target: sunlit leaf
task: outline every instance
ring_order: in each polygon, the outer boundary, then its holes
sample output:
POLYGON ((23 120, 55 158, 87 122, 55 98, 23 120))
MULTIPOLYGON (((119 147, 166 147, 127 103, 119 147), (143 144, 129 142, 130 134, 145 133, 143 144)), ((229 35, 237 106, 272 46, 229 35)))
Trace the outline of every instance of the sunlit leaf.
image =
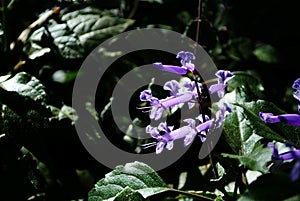
POLYGON ((272 156, 272 149, 269 147, 263 147, 263 145, 258 145, 260 146, 255 147, 251 153, 243 155, 244 156, 239 155, 225 154, 221 154, 225 157, 227 157, 235 159, 239 161, 240 165, 244 165, 245 166, 251 170, 255 171, 259 171, 263 173, 265 173, 269 172, 269 171, 266 164, 271 160, 272 156))
POLYGON ((157 174, 154 170, 145 164, 138 162, 129 163, 124 166, 118 166, 110 173, 106 174, 105 178, 101 179, 89 193, 89 201, 100 200, 117 200, 121 197, 132 195, 139 197, 142 195, 135 190, 148 189, 141 192, 145 196, 147 197, 151 195, 156 194, 158 190, 151 190, 151 188, 158 187, 166 187, 166 185, 163 181, 157 174))

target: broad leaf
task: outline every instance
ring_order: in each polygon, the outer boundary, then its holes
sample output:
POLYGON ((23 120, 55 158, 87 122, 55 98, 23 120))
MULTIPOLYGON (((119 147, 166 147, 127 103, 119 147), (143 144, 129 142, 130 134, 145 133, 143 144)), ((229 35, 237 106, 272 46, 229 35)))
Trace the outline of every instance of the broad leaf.
POLYGON ((294 143, 298 146, 300 146, 300 128, 295 126, 290 125, 283 123, 270 124, 266 124, 261 120, 259 116, 258 117, 259 112, 270 112, 274 114, 275 115, 283 114, 287 113, 277 107, 272 103, 262 100, 257 100, 259 101, 240 104, 236 104, 243 109, 245 117, 250 123, 253 132, 267 139, 281 141, 286 141, 286 140, 294 143))
POLYGON ((272 156, 272 149, 269 147, 263 147, 263 145, 258 145, 260 146, 255 147, 251 153, 242 156, 238 155, 226 154, 221 154, 225 157, 236 159, 239 161, 240 165, 244 165, 245 166, 251 170, 255 171, 259 171, 263 173, 265 173, 269 172, 268 168, 267 167, 267 163, 271 160, 272 156))
POLYGON ((105 40, 113 36, 124 32, 134 21, 130 19, 119 18, 114 10, 103 10, 105 11, 90 7, 85 8, 69 12, 65 10, 62 11, 61 21, 50 20, 46 27, 41 28, 32 33, 26 46, 25 50, 31 59, 36 58, 50 52, 58 54, 64 58, 71 59, 83 58, 86 55, 105 40))
POLYGON ((299 181, 293 182, 290 179, 289 175, 287 174, 268 174, 260 176, 256 181, 255 181, 248 186, 248 190, 246 192, 239 200, 240 201, 260 200, 261 201, 278 200, 282 200, 290 198, 292 200, 294 200, 292 196, 296 196, 299 192, 299 185, 300 185, 299 181))
POLYGON ((263 44, 259 46, 253 51, 253 54, 260 60, 267 63, 274 63, 278 62, 278 56, 276 50, 273 46, 267 44, 263 44))
POLYGON ((101 179, 89 193, 89 201, 100 200, 117 200, 121 197, 125 196, 132 195, 139 197, 139 193, 135 190, 148 189, 141 192, 147 197, 161 191, 151 190, 151 188, 158 187, 166 187, 166 185, 163 181, 157 174, 155 171, 145 164, 138 162, 133 163, 129 163, 124 166, 117 166, 115 170, 105 175, 105 178, 101 179))

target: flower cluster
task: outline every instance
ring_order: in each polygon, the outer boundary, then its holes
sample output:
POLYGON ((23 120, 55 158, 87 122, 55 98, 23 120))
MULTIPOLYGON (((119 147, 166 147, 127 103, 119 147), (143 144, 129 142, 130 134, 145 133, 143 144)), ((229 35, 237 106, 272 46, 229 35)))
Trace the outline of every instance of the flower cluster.
MULTIPOLYGON (((300 126, 300 115, 298 114, 287 114, 277 115, 273 115, 273 113, 265 112, 260 112, 259 115, 262 120, 266 123, 276 123, 281 122, 289 124, 296 126, 300 126)), ((300 78, 298 78, 294 83, 292 86, 292 88, 296 90, 293 95, 295 99, 299 100, 298 105, 298 111, 300 114, 300 78)))
MULTIPOLYGON (((187 146, 192 143, 196 136, 199 136, 202 142, 205 141, 207 133, 210 129, 221 127, 222 122, 231 111, 227 104, 224 103, 219 105, 219 109, 216 115, 216 120, 212 119, 205 114, 201 114, 193 119, 191 118, 182 120, 188 125, 186 125, 175 130, 173 126, 168 126, 166 122, 162 122, 156 128, 149 125, 146 128, 146 132, 150 134, 156 141, 156 153, 158 154, 162 152, 164 147, 171 151, 173 145, 173 141, 179 139, 184 139, 184 146, 187 146)), ((189 109, 193 108, 197 103, 201 103, 205 97, 202 93, 204 89, 201 83, 197 82, 195 78, 187 78, 187 76, 181 84, 177 80, 173 80, 166 82, 163 88, 171 93, 169 97, 163 99, 159 99, 152 94, 151 90, 148 89, 141 92, 140 96, 140 100, 149 102, 150 106, 148 111, 150 119, 159 120, 163 115, 164 111, 170 108, 171 109, 187 104, 189 109)), ((196 59, 193 53, 181 51, 175 57, 181 60, 181 66, 165 65, 160 62, 154 63, 154 66, 163 71, 174 73, 180 75, 186 75, 190 73, 194 75, 195 66, 191 61, 196 59)), ((228 81, 235 76, 229 71, 219 70, 216 74, 218 79, 218 83, 210 86, 209 90, 210 94, 217 93, 220 98, 224 96, 225 89, 228 85, 228 81)), ((203 111, 202 104, 197 104, 201 111, 203 111)))

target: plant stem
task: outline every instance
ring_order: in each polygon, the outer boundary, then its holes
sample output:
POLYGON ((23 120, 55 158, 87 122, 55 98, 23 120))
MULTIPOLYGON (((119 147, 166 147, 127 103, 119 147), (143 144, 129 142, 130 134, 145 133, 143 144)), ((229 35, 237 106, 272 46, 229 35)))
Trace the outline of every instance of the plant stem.
POLYGON ((197 24, 196 35, 195 40, 197 44, 195 45, 198 45, 200 33, 200 29, 201 15, 201 6, 202 8, 201 4, 202 6, 201 0, 199 0, 198 3, 198 9, 197 24))
POLYGON ((8 51, 9 49, 9 40, 8 36, 9 36, 7 24, 7 15, 8 11, 7 7, 6 0, 1 0, 2 8, 2 25, 4 34, 3 37, 3 51, 4 53, 8 51))

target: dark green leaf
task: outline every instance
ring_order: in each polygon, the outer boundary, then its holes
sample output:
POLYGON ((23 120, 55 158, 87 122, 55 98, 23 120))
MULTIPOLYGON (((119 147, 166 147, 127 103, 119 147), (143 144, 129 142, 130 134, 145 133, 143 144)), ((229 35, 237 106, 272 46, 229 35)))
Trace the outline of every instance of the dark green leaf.
POLYGON ((53 20, 50 20, 46 27, 41 28, 32 33, 26 46, 25 51, 32 60, 51 51, 55 54, 58 54, 64 58, 73 59, 81 58, 89 53, 103 41, 113 36, 124 32, 134 21, 130 19, 119 18, 113 10, 104 10, 104 11, 91 7, 88 7, 70 12, 63 12, 60 23, 53 20))
POLYGON ((130 193, 128 194, 133 194, 138 197, 140 196, 133 190, 145 189, 149 189, 144 191, 143 191, 145 195, 149 196, 158 192, 151 190, 151 188, 156 187, 166 187, 166 185, 163 181, 157 174, 154 170, 145 164, 138 162, 133 163, 129 163, 124 166, 117 166, 116 169, 106 175, 105 178, 101 179, 89 193, 89 201, 100 200, 105 200, 117 198, 117 194, 121 196, 128 196, 123 191, 130 193))
POLYGON ((263 145, 258 145, 260 146, 255 147, 251 153, 249 154, 243 155, 245 156, 226 154, 221 154, 225 157, 236 159, 239 161, 240 165, 244 165, 245 166, 251 170, 255 171, 259 171, 263 173, 267 173, 269 171, 266 164, 271 160, 272 156, 272 149, 269 147, 263 147, 263 145))
POLYGON ((89 7, 88 7, 83 9, 64 14, 62 17, 62 19, 68 26, 71 31, 76 34, 76 36, 79 40, 85 51, 90 51, 106 39, 117 34, 124 32, 129 26, 133 24, 133 20, 121 18, 116 16, 113 12, 106 11, 102 11, 89 7))
POLYGON ((214 179, 211 179, 211 181, 220 181, 226 174, 225 170, 220 163, 217 163, 216 166, 218 178, 214 179))
POLYGON ((156 3, 163 4, 163 0, 140 0, 143 1, 151 3, 156 3))
POLYGON ((293 182, 290 179, 289 175, 287 174, 268 174, 260 176, 256 181, 255 181, 248 186, 248 190, 246 192, 239 200, 240 201, 249 201, 258 200, 262 201, 277 200, 283 200, 299 194, 299 185, 300 185, 299 181, 293 182))
POLYGON ((258 46, 253 52, 254 55, 260 60, 267 63, 276 63, 278 61, 277 57, 278 57, 277 53, 274 47, 270 45, 266 44, 261 44, 263 45, 258 46))
POLYGON ((267 139, 280 141, 283 142, 287 140, 294 143, 298 146, 300 146, 300 128, 295 126, 290 125, 283 123, 269 124, 265 124, 258 116, 259 112, 270 112, 276 115, 287 113, 277 107, 272 103, 262 100, 257 100, 259 101, 240 104, 236 104, 240 107, 243 108, 245 117, 250 123, 253 132, 267 139))

